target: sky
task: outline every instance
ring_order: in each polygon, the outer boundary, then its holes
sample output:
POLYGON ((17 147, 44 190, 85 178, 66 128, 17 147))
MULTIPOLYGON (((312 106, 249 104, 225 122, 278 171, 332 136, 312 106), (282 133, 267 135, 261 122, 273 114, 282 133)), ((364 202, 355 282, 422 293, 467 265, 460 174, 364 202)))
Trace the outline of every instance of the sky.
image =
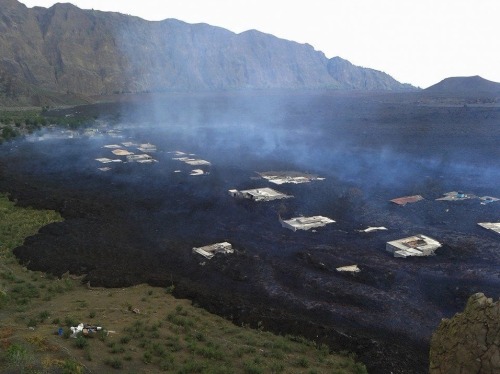
MULTIPOLYGON (((136 16, 153 21, 173 18, 190 23, 204 23, 225 28, 236 33, 254 29, 286 39, 309 44, 329 58, 339 56, 357 65, 383 71, 401 82, 424 88, 437 83, 446 77, 479 75, 486 79, 500 82, 500 0, 240 0, 71 0, 62 2, 70 2, 80 8, 119 12, 136 16)), ((37 6, 48 7, 59 1, 47 0, 19 0, 29 7, 37 6)))

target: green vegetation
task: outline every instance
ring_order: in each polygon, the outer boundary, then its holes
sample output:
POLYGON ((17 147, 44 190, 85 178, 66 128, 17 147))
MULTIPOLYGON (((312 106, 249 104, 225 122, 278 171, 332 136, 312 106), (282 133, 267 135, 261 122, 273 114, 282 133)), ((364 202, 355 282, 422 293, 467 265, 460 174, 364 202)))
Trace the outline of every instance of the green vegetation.
POLYGON ((48 106, 41 109, 9 110, 0 110, 0 142, 10 140, 21 135, 31 134, 35 131, 39 130, 48 125, 56 125, 72 129, 78 128, 85 124, 92 123, 95 118, 83 115, 57 115, 52 112, 48 111, 48 106))
POLYGON ((366 373, 365 367, 348 354, 330 354, 328 348, 302 338, 293 336, 277 336, 265 331, 265 325, 256 330, 245 327, 238 327, 226 320, 194 306, 187 300, 178 300, 163 290, 144 285, 121 289, 88 288, 81 285, 81 281, 68 276, 61 279, 38 272, 33 272, 19 265, 12 254, 12 249, 22 243, 25 237, 35 234, 40 227, 51 222, 60 221, 61 217, 54 212, 17 207, 4 196, 0 196, 0 302, 0 372, 51 373, 123 372, 132 373, 270 373, 366 373), (81 322, 103 327, 101 331, 87 335, 79 334, 74 339, 69 328, 81 322))

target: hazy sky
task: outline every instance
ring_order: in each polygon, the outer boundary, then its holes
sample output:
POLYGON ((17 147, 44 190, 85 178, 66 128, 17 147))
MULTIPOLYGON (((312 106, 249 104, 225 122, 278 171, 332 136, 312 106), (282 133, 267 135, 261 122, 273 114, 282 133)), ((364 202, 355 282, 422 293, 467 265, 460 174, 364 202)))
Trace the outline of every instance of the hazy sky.
MULTIPOLYGON (((148 20, 159 20, 174 18, 190 23, 202 22, 225 28, 237 33, 251 29, 256 29, 282 38, 310 44, 328 57, 340 56, 357 65, 384 71, 400 81, 425 88, 447 77, 479 75, 487 79, 500 82, 500 0, 70 0, 80 8, 119 12, 138 16, 148 20)), ((25 5, 49 7, 58 1, 52 0, 21 0, 25 5)))

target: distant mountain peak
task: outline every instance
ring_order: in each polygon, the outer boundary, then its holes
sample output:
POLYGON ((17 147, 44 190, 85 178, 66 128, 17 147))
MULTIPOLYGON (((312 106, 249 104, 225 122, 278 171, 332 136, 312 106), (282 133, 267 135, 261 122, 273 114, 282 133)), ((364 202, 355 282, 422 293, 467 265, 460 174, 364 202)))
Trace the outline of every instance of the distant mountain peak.
POLYGON ((500 95, 500 83, 494 82, 483 78, 478 75, 473 76, 451 77, 444 79, 438 83, 427 88, 424 92, 440 94, 446 94, 451 95, 455 94, 466 95, 466 94, 473 95, 500 95))

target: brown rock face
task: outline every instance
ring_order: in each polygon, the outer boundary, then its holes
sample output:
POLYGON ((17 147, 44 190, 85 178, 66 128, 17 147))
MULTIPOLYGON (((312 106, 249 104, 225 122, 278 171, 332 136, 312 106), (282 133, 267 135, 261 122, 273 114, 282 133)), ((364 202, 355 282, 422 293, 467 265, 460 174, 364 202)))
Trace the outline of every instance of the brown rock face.
POLYGON ((114 13, 80 9, 70 4, 56 4, 48 9, 39 7, 29 8, 15 0, 0 0, 0 103, 9 100, 18 101, 22 98, 57 94, 106 95, 115 93, 174 90, 189 90, 287 88, 314 88, 380 90, 406 90, 415 88, 400 83, 385 73, 357 67, 341 59, 329 59, 321 52, 308 45, 282 39, 253 30, 237 34, 227 30, 205 24, 189 24, 173 19, 151 22, 135 17, 114 13))
POLYGON ((478 293, 471 296, 463 313, 459 313, 450 319, 443 319, 437 330, 432 336, 430 354, 430 374, 448 374, 452 373, 463 374, 491 374, 500 373, 500 301, 493 302, 491 298, 486 298, 484 294, 478 293))

